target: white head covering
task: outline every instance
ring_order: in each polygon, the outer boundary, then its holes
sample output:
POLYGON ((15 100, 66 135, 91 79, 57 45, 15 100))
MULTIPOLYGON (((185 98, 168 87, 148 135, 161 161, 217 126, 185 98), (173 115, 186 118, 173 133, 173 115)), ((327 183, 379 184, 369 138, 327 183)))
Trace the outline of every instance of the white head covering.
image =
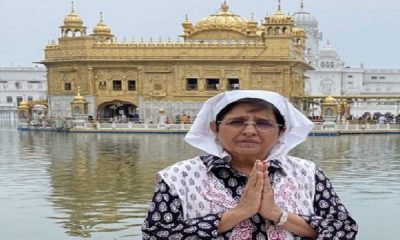
POLYGON ((186 142, 195 147, 208 153, 222 158, 229 155, 224 150, 221 144, 217 141, 216 136, 210 128, 210 122, 215 121, 218 113, 229 104, 243 98, 255 98, 264 100, 274 105, 279 111, 285 119, 286 131, 281 136, 278 143, 276 144, 267 158, 270 159, 278 158, 286 154, 297 145, 305 140, 309 133, 315 125, 301 113, 285 98, 277 93, 273 92, 256 90, 235 90, 233 91, 228 91, 217 95, 207 100, 200 110, 190 130, 185 137, 186 142))

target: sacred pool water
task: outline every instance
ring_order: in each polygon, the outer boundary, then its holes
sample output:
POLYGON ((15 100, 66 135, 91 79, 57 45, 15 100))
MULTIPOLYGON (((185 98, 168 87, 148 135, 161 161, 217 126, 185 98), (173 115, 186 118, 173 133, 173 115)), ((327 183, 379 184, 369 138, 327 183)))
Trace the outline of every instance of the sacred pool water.
MULTIPOLYGON (((159 170, 179 160, 188 158, 200 153, 182 141, 184 135, 140 134, 89 134, 50 132, 20 132, 14 129, 4 129, 0 130, 0 239, 14 240, 27 239, 35 240, 72 239, 141 239, 140 226, 145 216, 155 185, 154 173, 159 170)), ((396 239, 400 234, 399 221, 400 209, 400 135, 347 135, 335 137, 311 137, 304 143, 295 149, 291 154, 315 161, 330 177, 339 195, 352 214, 358 221, 360 229, 358 240, 396 239)))

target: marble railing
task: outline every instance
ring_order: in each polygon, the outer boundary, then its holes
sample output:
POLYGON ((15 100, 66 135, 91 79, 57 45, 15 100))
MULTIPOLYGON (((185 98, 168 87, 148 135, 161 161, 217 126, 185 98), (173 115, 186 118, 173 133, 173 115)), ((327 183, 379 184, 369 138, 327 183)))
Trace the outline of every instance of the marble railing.
MULTIPOLYGON (((192 124, 164 124, 162 125, 158 124, 136 123, 132 122, 120 123, 111 122, 113 123, 102 123, 98 122, 92 123, 84 121, 74 121, 71 129, 85 129, 108 130, 148 130, 152 131, 157 130, 189 130, 192 124)), ((313 130, 318 131, 340 131, 347 130, 351 131, 364 130, 400 130, 400 124, 372 124, 368 123, 364 124, 352 124, 348 123, 346 124, 337 124, 334 123, 330 124, 316 124, 313 130)))

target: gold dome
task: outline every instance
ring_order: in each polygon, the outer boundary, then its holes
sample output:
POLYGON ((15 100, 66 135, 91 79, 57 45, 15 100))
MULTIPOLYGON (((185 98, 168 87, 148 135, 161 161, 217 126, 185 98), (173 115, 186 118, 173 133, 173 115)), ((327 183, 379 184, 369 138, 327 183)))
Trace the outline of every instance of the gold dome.
POLYGON ((191 29, 193 26, 193 24, 189 21, 188 16, 187 14, 185 17, 184 23, 183 21, 182 25, 184 29, 191 29))
POLYGON ((247 22, 248 25, 257 25, 258 24, 257 21, 254 20, 254 13, 252 13, 251 19, 248 21, 247 22))
POLYGON ((65 15, 64 22, 64 26, 83 26, 83 21, 80 16, 77 15, 74 10, 74 2, 72 2, 71 5, 71 13, 66 16, 65 15))
POLYGON ((29 103, 26 101, 22 100, 19 104, 19 106, 17 107, 22 108, 29 108, 29 103))
POLYGON ((86 103, 86 101, 85 97, 81 96, 80 93, 80 86, 78 86, 78 92, 76 96, 75 95, 72 102, 75 103, 86 103))
POLYGON ((93 33, 97 35, 111 35, 111 28, 106 24, 103 21, 102 13, 100 13, 100 20, 97 24, 93 29, 93 33))
POLYGON ((323 101, 323 105, 337 105, 337 103, 336 99, 331 96, 326 97, 323 101))
POLYGON ((85 36, 86 34, 86 28, 83 24, 83 22, 81 18, 76 14, 75 13, 73 3, 72 1, 71 13, 67 15, 64 19, 64 25, 60 27, 61 29, 61 33, 62 37, 72 37, 85 36))
POLYGON ((79 26, 83 25, 83 20, 79 17, 81 16, 79 16, 73 12, 72 12, 64 18, 64 25, 67 26, 72 26, 70 25, 74 26, 79 25, 79 26))
POLYGON ((195 28, 195 32, 218 29, 219 30, 231 30, 243 33, 247 32, 246 31, 247 23, 248 21, 244 18, 229 11, 229 6, 225 1, 221 6, 221 7, 218 13, 211 15, 196 23, 195 28))
POLYGON ((85 97, 81 96, 78 90, 78 94, 75 96, 74 97, 72 102, 75 103, 86 103, 86 101, 85 97))
POLYGON ((74 96, 73 100, 76 101, 85 101, 85 98, 82 96, 78 94, 77 96, 74 96))
POLYGON ((284 14, 281 10, 280 0, 279 2, 278 0, 278 7, 277 11, 273 15, 269 17, 270 21, 274 21, 274 22, 278 21, 279 23, 279 21, 288 20, 292 20, 294 19, 290 16, 284 14))
POLYGON ((271 16, 271 19, 278 20, 284 19, 288 17, 289 16, 287 16, 279 9, 275 14, 271 16))

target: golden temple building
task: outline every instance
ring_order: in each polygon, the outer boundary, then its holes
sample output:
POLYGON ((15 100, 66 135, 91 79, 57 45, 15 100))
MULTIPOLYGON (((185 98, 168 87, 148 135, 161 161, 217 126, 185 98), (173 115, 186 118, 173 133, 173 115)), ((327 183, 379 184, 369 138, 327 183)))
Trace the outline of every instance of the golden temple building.
POLYGON ((296 106, 301 107, 301 101, 304 94, 304 72, 313 68, 304 61, 305 39, 305 30, 295 27, 293 17, 283 14, 279 3, 276 13, 266 17, 259 23, 252 18, 248 20, 231 12, 229 5, 224 1, 217 12, 193 24, 187 17, 182 23, 183 31, 180 41, 170 41, 154 40, 134 42, 117 42, 109 26, 104 22, 102 14, 99 21, 89 35, 82 19, 75 11, 73 5, 71 11, 65 18, 61 30, 61 38, 45 46, 45 58, 41 63, 47 67, 49 112, 50 117, 69 117, 73 115, 71 104, 79 89, 87 104, 87 115, 99 118, 110 118, 123 115, 130 117, 137 113, 143 121, 154 121, 160 108, 171 118, 183 113, 193 118, 205 100, 223 91, 239 89, 255 89, 276 91, 290 98, 296 106))

